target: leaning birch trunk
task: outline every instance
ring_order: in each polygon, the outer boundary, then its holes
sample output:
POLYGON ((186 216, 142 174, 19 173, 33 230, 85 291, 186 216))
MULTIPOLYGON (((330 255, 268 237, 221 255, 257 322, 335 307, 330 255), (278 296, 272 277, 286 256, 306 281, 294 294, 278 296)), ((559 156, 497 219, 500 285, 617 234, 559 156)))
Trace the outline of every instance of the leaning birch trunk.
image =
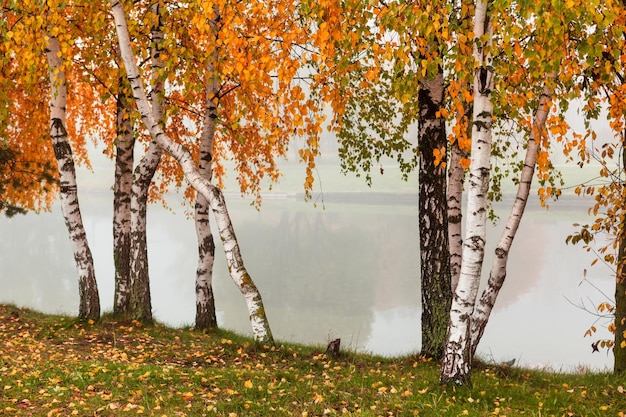
POLYGON ((228 268, 232 278, 244 296, 249 311, 253 335, 257 342, 273 344, 273 339, 260 294, 244 266, 240 251, 225 203, 223 195, 219 189, 203 178, 196 168, 193 158, 186 148, 170 139, 165 133, 153 115, 137 67, 132 49, 124 11, 122 3, 117 0, 111 0, 110 4, 113 12, 119 42, 128 77, 131 83, 136 103, 144 123, 153 138, 162 149, 175 158, 182 168, 186 178, 193 187, 208 200, 216 219, 217 226, 223 243, 228 268))
POLYGON ((78 274, 78 283, 80 300, 78 318, 98 320, 100 316, 100 302, 93 260, 83 223, 78 198, 75 166, 66 128, 66 114, 67 96, 65 72, 62 61, 59 41, 57 37, 47 34, 48 40, 46 55, 49 67, 49 77, 51 90, 50 107, 50 134, 57 163, 60 180, 60 188, 61 206, 74 256, 78 274))
POLYGON ((446 195, 446 160, 442 159, 438 164, 434 157, 436 149, 444 154, 447 144, 444 118, 439 114, 444 102, 444 77, 442 68, 433 76, 421 81, 418 97, 420 111, 418 136, 419 154, 419 202, 418 206, 420 251, 422 309, 421 318, 421 331, 422 335, 421 354, 438 360, 442 357, 449 317, 451 294, 450 265, 446 195))
MULTIPOLYGON (((212 285, 212 279, 215 251, 214 240, 210 225, 209 214, 210 205, 203 195, 198 193, 195 208, 195 223, 198 242, 198 262, 196 274, 196 310, 195 327, 199 329, 216 328, 217 324, 215 309, 215 303, 212 285)), ((214 137, 217 117, 218 93, 219 88, 215 65, 218 58, 217 42, 214 43, 210 62, 207 69, 208 78, 206 92, 206 108, 204 124, 200 139, 198 171, 207 181, 211 181, 214 137)), ((218 37, 217 23, 220 19, 218 6, 214 6, 214 16, 210 23, 216 41, 218 37)))
POLYGON ((542 134, 550 108, 552 91, 546 85, 543 90, 530 132, 524 163, 515 200, 504 229, 497 244, 494 254, 488 283, 479 300, 474 311, 471 324, 471 354, 474 355, 487 323, 499 292, 506 278, 507 266, 509 252, 523 215, 529 195, 542 134))
POLYGON ((474 56, 476 65, 474 77, 474 120, 472 128, 472 142, 466 222, 466 233, 463 242, 462 263, 459 281, 452 302, 450 313, 450 321, 441 369, 440 382, 445 383, 453 382, 462 385, 470 382, 471 358, 471 344, 470 335, 472 315, 480 282, 486 237, 487 209, 487 197, 490 173, 490 158, 492 135, 492 107, 491 98, 494 82, 494 75, 489 52, 482 48, 481 42, 489 43, 491 35, 487 1, 478 0, 475 7, 474 28, 474 56))
MULTIPOLYGON (((131 254, 131 316, 135 319, 148 323, 153 322, 151 299, 147 239, 147 204, 149 189, 162 155, 162 149, 152 140, 145 155, 135 169, 132 188, 131 205, 131 233, 132 237, 131 254)), ((160 11, 158 3, 153 6, 153 11, 158 20, 156 24, 151 31, 151 63, 153 71, 152 78, 153 82, 152 89, 152 113, 157 123, 162 123, 162 114, 161 103, 163 91, 163 84, 158 78, 157 69, 163 67, 163 63, 159 55, 164 36, 161 28, 160 11)))
POLYGON ((115 314, 125 315, 130 312, 131 274, 130 256, 131 244, 131 202, 134 155, 134 145, 135 141, 130 116, 130 104, 125 79, 120 76, 116 109, 116 128, 117 134, 115 146, 116 151, 115 166, 113 221, 113 246, 115 273, 115 286, 113 310, 115 314))

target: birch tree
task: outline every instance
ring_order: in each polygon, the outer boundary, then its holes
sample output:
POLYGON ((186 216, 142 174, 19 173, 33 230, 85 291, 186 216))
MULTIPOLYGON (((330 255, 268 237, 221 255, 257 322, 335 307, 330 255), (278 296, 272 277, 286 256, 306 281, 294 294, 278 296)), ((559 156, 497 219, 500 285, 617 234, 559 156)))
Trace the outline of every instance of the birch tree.
POLYGON ((419 86, 418 101, 420 112, 418 120, 419 172, 419 194, 418 215, 419 219, 422 310, 421 320, 422 330, 422 340, 421 355, 441 359, 451 296, 450 258, 446 196, 446 158, 437 158, 438 155, 447 154, 448 142, 445 127, 445 120, 440 113, 444 105, 444 77, 442 63, 435 75, 422 81, 419 86))
POLYGON ((421 316, 422 356, 441 358, 447 327, 451 290, 446 183, 448 168, 448 139, 446 130, 447 108, 445 65, 452 27, 460 22, 460 18, 451 23, 447 1, 409 3, 385 2, 354 2, 344 5, 342 12, 331 11, 329 4, 318 25, 327 25, 334 33, 349 32, 356 35, 330 41, 337 56, 315 64, 319 72, 319 96, 329 102, 335 112, 332 127, 339 140, 341 162, 344 172, 355 172, 358 176, 364 174, 368 183, 375 180, 372 167, 379 166, 380 175, 384 175, 385 157, 396 160, 405 179, 414 168, 419 172, 417 223, 420 238, 419 247, 422 312, 421 316), (414 122, 417 126, 417 137, 408 137, 409 128, 414 122), (441 30, 432 30, 432 20, 436 21, 441 30), (341 16, 344 20, 333 21, 333 16, 341 16))
POLYGON ((469 336, 471 341, 470 358, 475 355, 478 344, 481 339, 492 310, 507 275, 507 264, 511 247, 522 218, 529 196, 537 160, 538 151, 544 135, 546 122, 552 102, 552 87, 545 86, 539 101, 539 105, 532 124, 518 187, 513 206, 507 220, 503 231, 497 243, 486 288, 479 299, 471 318, 471 329, 469 336))
POLYGON ((83 223, 78 198, 78 190, 73 156, 66 126, 67 91, 64 64, 57 34, 58 28, 51 27, 46 34, 47 41, 46 54, 49 67, 50 93, 50 135, 53 145, 55 156, 57 160, 60 183, 61 207, 70 239, 78 274, 80 302, 78 315, 79 319, 87 319, 98 320, 100 316, 100 302, 92 256, 83 223))
MULTIPOLYGON (((147 236, 147 204, 150 186, 162 156, 162 150, 155 141, 151 140, 146 153, 135 169, 131 197, 131 269, 131 297, 130 304, 132 317, 147 322, 152 322, 152 310, 150 288, 147 236)), ((162 28, 161 11, 161 6, 157 3, 151 7, 151 15, 154 22, 151 29, 150 55, 152 71, 151 110, 155 121, 163 128, 162 104, 164 83, 162 75, 157 72, 163 68, 162 59, 160 55, 164 36, 162 28)))
MULTIPOLYGON (((26 203, 25 207, 48 208, 59 191, 62 210, 69 233, 78 276, 79 318, 97 320, 100 314, 100 303, 92 258, 81 217, 75 171, 75 163, 88 163, 84 138, 97 135, 108 127, 106 120, 100 120, 95 125, 82 118, 85 113, 101 114, 104 107, 101 102, 95 100, 95 89, 86 89, 79 94, 68 94, 68 85, 71 93, 80 90, 82 71, 70 71, 77 54, 75 17, 72 9, 53 1, 44 4, 35 2, 14 2, 3 6, 3 18, 6 25, 2 25, 3 75, 7 75, 11 84, 4 94, 9 101, 3 103, 11 113, 1 117, 0 125, 9 136, 3 139, 9 143, 18 143, 25 155, 37 155, 29 162, 33 167, 50 166, 49 161, 55 161, 58 168, 54 177, 43 178, 41 185, 48 188, 51 193, 40 199, 31 190, 24 194, 26 203), (90 106, 81 106, 82 102, 88 102, 90 106), (47 137, 45 141, 43 131, 47 137)), ((15 171, 15 180, 19 180, 19 171, 15 171)))
MULTIPOLYGON (((616 270, 615 289, 615 302, 614 306, 604 305, 605 308, 614 312, 614 322, 609 326, 609 330, 613 332, 612 348, 614 356, 614 372, 622 374, 626 373, 626 215, 623 214, 623 200, 626 200, 623 190, 621 195, 622 201, 622 214, 620 215, 619 232, 617 236, 618 246, 617 256, 615 260, 617 266, 616 270)), ((626 126, 622 133, 622 169, 626 163, 626 126)), ((597 309, 601 312, 604 311, 600 304, 597 309)), ((607 346, 611 346, 610 342, 607 346)))
POLYGON ((474 28, 473 36, 476 41, 473 52, 476 63, 474 69, 474 118, 472 130, 472 142, 465 235, 463 242, 462 262, 459 281, 453 296, 450 314, 450 321, 442 363, 441 383, 455 382, 461 384, 468 382, 471 365, 470 351, 468 347, 470 343, 471 318, 480 281, 486 238, 487 210, 487 194, 489 185, 493 108, 491 97, 494 86, 494 72, 489 48, 491 40, 491 17, 488 2, 478 0, 475 5, 474 28))
MULTIPOLYGON (((209 217, 210 206, 208 201, 201 193, 196 196, 195 213, 195 221, 198 240, 198 265, 196 275, 196 314, 195 327, 201 329, 217 327, 212 281, 215 247, 213 236, 210 226, 209 217)), ((212 178, 213 147, 218 115, 217 109, 219 101, 219 81, 217 73, 218 49, 214 48, 206 70, 207 75, 206 98, 206 109, 203 128, 200 138, 200 145, 198 163, 198 171, 209 183, 212 178)), ((213 41, 217 44, 218 36, 218 23, 220 19, 218 6, 213 6, 214 16, 210 19, 209 25, 213 33, 213 41)))
POLYGON ((163 149, 175 158, 185 173, 187 179, 209 202, 216 218, 219 231, 223 242, 227 260, 227 265, 233 279, 243 294, 250 313, 250 319, 255 340, 264 343, 274 343, 260 294, 244 266, 234 232, 221 191, 201 176, 196 168, 192 158, 187 150, 167 137, 152 113, 131 47, 131 43, 126 22, 125 11, 121 2, 114 0, 110 4, 113 12, 121 53, 135 100, 145 126, 149 131, 154 141, 163 149))
POLYGON ((133 170, 135 137, 131 117, 132 110, 130 106, 128 90, 124 79, 120 75, 116 100, 116 112, 115 169, 113 209, 113 250, 115 273, 114 279, 115 283, 113 308, 114 314, 127 315, 130 311, 130 287, 131 265, 130 261, 131 243, 131 194, 133 178, 132 174, 133 170))
MULTIPOLYGON (((192 152, 204 177, 212 179, 219 188, 225 172, 224 159, 234 161, 240 192, 254 196, 253 205, 261 207, 261 190, 268 179, 270 186, 281 177, 276 160, 284 155, 293 136, 317 137, 320 131, 321 111, 313 106, 304 86, 310 76, 305 68, 309 27, 298 15, 299 3, 270 0, 261 0, 247 3, 213 2, 189 2, 187 8, 175 8, 169 13, 166 38, 176 39, 177 43, 165 52, 167 68, 176 69, 178 86, 167 98, 169 103, 184 103, 171 112, 166 129, 192 152), (198 132, 183 132, 183 126, 198 126, 198 132)), ((196 327, 201 328, 215 325, 215 317, 211 283, 212 279, 213 245, 208 219, 208 207, 200 194, 189 188, 184 195, 196 203, 196 226, 199 256, 196 277, 196 327)), ((313 165, 307 164, 308 173, 305 187, 311 183, 313 165)), ((174 181, 183 180, 178 169, 174 181)))
MULTIPOLYGON (((596 12, 583 13, 567 4, 544 2, 535 5, 501 2, 458 2, 451 8, 435 2, 424 5, 370 2, 360 9, 361 20, 343 10, 346 21, 368 21, 366 28, 351 26, 364 42, 341 41, 331 42, 340 55, 339 61, 324 62, 317 67, 333 74, 321 80, 321 92, 332 104, 335 114, 333 122, 341 142, 341 153, 344 169, 365 172, 369 182, 371 169, 381 157, 410 150, 403 140, 406 126, 416 119, 417 110, 425 101, 409 97, 408 91, 419 91, 436 72, 434 68, 441 60, 438 49, 429 42, 435 32, 447 46, 443 67, 457 75, 447 82, 445 106, 437 109, 451 121, 450 158, 444 146, 429 150, 420 149, 420 158, 428 159, 433 154, 436 163, 444 164, 455 177, 450 179, 448 224, 451 244, 460 244, 460 193, 464 169, 471 162, 465 154, 471 144, 474 169, 470 176, 470 205, 466 222, 470 231, 464 241, 463 258, 456 249, 451 251, 451 285, 456 288, 455 325, 461 320, 462 331, 453 332, 455 343, 447 342, 467 368, 456 368, 469 379, 469 364, 482 333, 471 331, 482 328, 506 273, 506 260, 523 208, 521 201, 517 202, 497 251, 491 279, 484 297, 474 309, 482 267, 489 196, 499 197, 500 183, 506 175, 522 173, 522 187, 518 192, 519 200, 525 199, 529 168, 536 159, 540 201, 558 194, 547 148, 549 132, 553 140, 573 152, 585 147, 579 136, 570 141, 564 137, 569 130, 561 115, 571 98, 579 96, 580 91, 576 77, 583 72, 582 58, 591 59, 588 51, 577 49, 595 23, 586 18, 596 12), (492 124, 505 132, 509 121, 530 140, 525 164, 491 175, 490 163, 494 157, 515 159, 510 140, 505 137, 490 147, 492 124), (548 118, 552 90, 558 85, 558 114, 548 118), (470 31, 461 23, 476 12, 485 19, 470 31), (489 30, 492 19, 485 17, 497 11, 495 45, 489 30), (422 45, 436 52, 429 56, 417 56, 422 45), (460 288, 455 277, 461 258, 462 262, 460 288), (532 141, 542 141, 535 159, 532 141), (467 68, 472 69, 471 81, 464 75, 467 68), (497 50, 497 61, 490 56, 492 50, 497 50), (473 85, 473 93, 466 89, 467 84, 473 85), (533 113, 535 122, 528 121, 533 113), (405 36, 415 43, 405 41, 405 36)), ((321 22, 340 29, 341 24, 332 20, 336 12, 327 10, 321 22)), ((412 169, 414 159, 407 162, 399 155, 401 169, 412 169)), ((444 363, 450 365, 452 353, 444 363)))
MULTIPOLYGON (((275 1, 261 1, 251 5, 223 3, 226 13, 220 23, 220 39, 205 29, 212 5, 207 11, 205 2, 188 2, 184 8, 167 4, 167 22, 163 36, 166 41, 161 52, 164 68, 151 81, 168 79, 172 89, 162 96, 151 91, 150 97, 165 99, 167 117, 162 127, 173 138, 189 147, 196 156, 199 152, 192 126, 203 126, 201 105, 193 104, 199 93, 198 86, 206 84, 207 58, 218 49, 223 53, 214 76, 218 84, 219 117, 215 119, 215 137, 211 164, 205 168, 205 172, 214 173, 218 186, 225 172, 222 160, 229 158, 235 160, 241 192, 255 195, 255 204, 259 205, 262 180, 276 181, 280 176, 275 159, 285 154, 291 134, 318 135, 318 116, 297 81, 297 70, 303 65, 298 52, 307 50, 303 47, 294 50, 307 28, 299 24, 296 5, 275 1), (174 81, 170 74, 176 74, 181 77, 174 81), (257 102, 265 102, 267 106, 258 106, 257 102)), ((64 45, 72 59, 73 86, 79 94, 72 95, 69 109, 79 115, 79 128, 90 135, 70 135, 78 142, 88 136, 100 138, 112 148, 117 145, 117 177, 115 187, 115 207, 114 236, 116 274, 115 311, 126 315, 134 304, 136 318, 150 320, 148 276, 145 241, 145 219, 141 211, 142 201, 157 198, 171 183, 179 185, 181 170, 167 156, 160 165, 159 180, 151 186, 147 178, 153 176, 155 153, 160 152, 159 146, 149 146, 145 157, 137 166, 134 176, 134 192, 128 190, 133 160, 131 140, 136 139, 135 147, 145 142, 146 134, 136 127, 137 111, 125 110, 124 89, 119 86, 118 69, 115 62, 117 46, 112 46, 107 13, 95 3, 85 7, 77 0, 70 4, 48 3, 46 11, 63 16, 64 23, 71 30, 77 29, 76 44, 70 35, 64 45), (143 301, 131 303, 131 288, 144 282, 143 301), (133 256, 125 236, 132 236, 133 256), (119 116, 116 129, 113 122, 115 113, 119 116), (117 99, 116 108, 112 104, 111 95, 117 99)), ((20 63, 2 68, 46 68, 33 65, 31 50, 39 44, 23 34, 13 37, 2 45, 9 56, 16 52, 26 65, 20 63)), ((149 62, 149 31, 156 16, 143 2, 135 2, 132 7, 140 10, 143 21, 132 28, 136 41, 143 42, 140 62, 149 62)), ((24 100, 31 100, 25 107, 34 116, 8 127, 19 126, 20 132, 15 139, 37 137, 26 126, 35 125, 44 107, 35 109, 39 102, 30 94, 23 94, 24 100)), ((29 9, 13 28, 34 28, 33 22, 42 17, 43 9, 27 1, 29 9)), ((77 147, 78 160, 87 161, 83 147, 77 147)), ((29 75, 33 90, 38 81, 29 75)), ((39 147, 32 155, 45 155, 39 147)), ((186 195, 191 198, 196 195, 187 190, 186 195)), ((69 133, 75 129, 70 120, 69 133)), ((28 139, 27 145, 36 143, 28 139)))
MULTIPOLYGON (((463 352, 455 357, 466 363, 467 367, 447 368, 451 360, 444 358, 442 365, 442 382, 468 383, 471 362, 500 289, 506 277, 507 259, 527 201, 535 167, 539 181, 538 193, 542 204, 550 196, 558 195, 559 191, 554 188, 547 149, 550 142, 562 143, 567 154, 574 153, 580 154, 585 145, 579 134, 569 135, 569 127, 565 121, 562 113, 572 99, 583 95, 579 79, 586 71, 589 57, 585 51, 593 41, 589 29, 595 23, 580 17, 580 11, 553 5, 548 6, 537 4, 535 9, 520 8, 516 5, 502 9, 494 7, 497 12, 499 30, 506 31, 498 34, 496 44, 490 47, 501 52, 493 65, 498 75, 497 87, 498 95, 492 98, 497 105, 494 117, 523 120, 520 115, 536 106, 532 123, 528 122, 526 152, 520 175, 516 198, 502 234, 496 247, 486 288, 477 303, 466 309, 463 317, 469 325, 459 332, 455 328, 455 306, 453 301, 451 327, 448 343, 455 347, 461 345, 463 337, 469 340, 471 345, 463 344, 463 352), (551 107, 561 113, 550 116, 551 107), (531 37, 523 36, 530 31, 531 37), (457 339, 452 339, 450 335, 456 335, 457 339), (528 97, 538 97, 532 100, 528 97)), ((468 217, 476 211, 470 205, 472 193, 468 197, 468 217)), ((463 268, 471 259, 466 259, 467 250, 463 249, 463 268)), ((464 293, 457 288, 455 299, 464 293)), ((476 284, 480 279, 480 272, 477 268, 476 284)), ((472 133, 473 143, 477 135, 476 129, 472 133)), ((478 101, 474 99, 474 109, 476 113, 478 101)), ((469 225, 466 237, 472 237, 469 225)), ((472 152, 472 161, 476 155, 472 152)))

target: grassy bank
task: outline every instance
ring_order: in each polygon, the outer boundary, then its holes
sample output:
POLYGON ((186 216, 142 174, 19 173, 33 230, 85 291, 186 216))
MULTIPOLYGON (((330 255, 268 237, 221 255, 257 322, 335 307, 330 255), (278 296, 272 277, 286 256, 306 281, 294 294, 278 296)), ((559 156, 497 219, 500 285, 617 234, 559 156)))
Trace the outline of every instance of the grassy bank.
POLYGON ((187 329, 173 329, 158 325, 144 327, 135 322, 121 322, 106 316, 100 323, 80 323, 72 318, 47 315, 0 304, 0 416, 127 416, 140 414, 154 416, 306 416, 331 415, 396 416, 518 415, 537 416, 626 416, 626 378, 603 374, 556 374, 490 365, 477 366, 473 375, 473 387, 443 387, 438 384, 438 365, 415 357, 384 359, 360 354, 344 353, 337 358, 326 356, 323 347, 309 347, 288 344, 276 347, 256 346, 250 340, 225 331, 205 333, 187 329))

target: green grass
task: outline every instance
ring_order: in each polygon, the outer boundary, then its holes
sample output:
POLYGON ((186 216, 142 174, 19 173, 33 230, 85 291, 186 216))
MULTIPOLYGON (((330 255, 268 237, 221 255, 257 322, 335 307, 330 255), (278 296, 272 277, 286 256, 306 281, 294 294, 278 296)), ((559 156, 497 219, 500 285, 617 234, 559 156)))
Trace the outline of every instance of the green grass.
POLYGON ((472 387, 439 386, 438 381, 438 365, 415 356, 389 359, 347 352, 337 358, 326 356, 323 347, 283 344, 276 347, 257 346, 249 339, 221 330, 206 333, 188 329, 172 329, 159 324, 145 327, 136 322, 123 322, 108 314, 98 323, 82 323, 68 317, 46 315, 8 305, 0 306, 0 416, 128 416, 140 414, 154 416, 308 416, 335 415, 392 416, 488 416, 623 416, 626 410, 625 378, 606 374, 558 374, 481 364, 474 366, 472 387))

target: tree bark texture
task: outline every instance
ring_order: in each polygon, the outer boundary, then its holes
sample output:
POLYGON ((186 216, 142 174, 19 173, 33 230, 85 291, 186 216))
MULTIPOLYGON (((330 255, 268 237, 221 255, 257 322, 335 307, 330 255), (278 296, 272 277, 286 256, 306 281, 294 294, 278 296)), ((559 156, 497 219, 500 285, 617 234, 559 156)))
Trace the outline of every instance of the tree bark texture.
MULTIPOLYGON (((199 329, 216 328, 217 324, 214 295, 212 285, 212 281, 215 252, 215 244, 210 225, 209 215, 210 207, 206 198, 202 194, 197 193, 195 209, 195 223, 198 242, 198 264, 196 274, 196 312, 195 327, 199 329)), ((212 170, 213 150, 219 98, 219 82, 215 64, 218 58, 218 50, 216 46, 212 55, 212 59, 207 68, 206 107, 204 124, 200 139, 200 145, 198 167, 199 174, 209 182, 212 178, 212 170)), ((218 30, 217 23, 220 17, 218 7, 214 6, 214 16, 210 23, 217 42, 218 30)))
POLYGON ((79 294, 80 299, 78 318, 98 320, 100 316, 100 301, 93 260, 82 219, 79 203, 76 178, 75 166, 66 126, 67 89, 65 72, 58 38, 48 34, 48 42, 46 53, 49 69, 49 78, 51 90, 50 107, 50 134, 57 163, 60 181, 60 188, 61 206, 69 236, 77 269, 79 294))
MULTIPOLYGON (((623 218, 621 226, 621 234, 618 249, 618 261, 616 278, 615 299, 615 332, 613 352, 614 354, 614 373, 626 374, 626 210, 623 210, 623 218)), ((622 169, 626 169, 626 127, 622 132, 622 169)), ((626 8, 626 0, 621 0, 622 7, 626 8)), ((624 84, 624 74, 621 75, 622 84, 624 84)), ((624 38, 626 39, 626 34, 623 34, 624 38)), ((626 206, 626 200, 623 205, 626 206)))
POLYGON ((131 287, 131 265, 130 261, 131 239, 131 202, 134 156, 134 135, 130 117, 131 109, 125 79, 120 78, 116 108, 116 125, 117 135, 115 145, 116 152, 115 165, 114 199, 113 216, 113 246, 115 273, 114 314, 128 315, 130 311, 131 287))
MULTIPOLYGON (((475 71, 474 78, 474 119, 472 129, 472 144, 470 165, 465 237, 463 241, 462 264, 458 284, 452 300, 450 320, 442 364, 440 382, 445 383, 466 384, 470 382, 471 358, 471 342, 470 338, 471 322, 480 282, 486 238, 487 208, 487 197, 490 173, 490 159, 492 136, 492 119, 493 109, 491 97, 494 86, 494 75, 489 52, 481 47, 480 41, 474 44, 475 71)), ((474 39, 485 42, 491 35, 487 1, 478 0, 475 5, 474 28, 474 39)))
MULTIPOLYGON (((162 149, 152 140, 146 153, 139 163, 134 172, 131 203, 131 227, 132 241, 131 264, 131 316, 135 319, 148 323, 153 321, 151 301, 149 267, 147 237, 147 209, 149 189, 162 155, 162 149)), ((160 19, 152 29, 151 35, 152 95, 152 102, 151 111, 156 123, 162 123, 162 107, 161 103, 163 91, 163 82, 158 79, 157 70, 164 65, 160 57, 160 50, 164 37, 161 27, 159 3, 152 5, 154 14, 160 19)))
POLYGON ((483 334, 497 297, 506 277, 509 252, 523 215, 529 195, 535 168, 539 146, 551 104, 552 91, 549 87, 545 86, 538 105, 531 128, 524 163, 515 200, 504 229, 497 244, 492 262, 488 283, 477 304, 472 318, 471 329, 471 356, 475 354, 479 342, 483 334))
MULTIPOLYGON (((458 140, 456 140, 449 145, 448 178, 447 194, 448 226, 448 234, 450 258, 450 269, 451 291, 453 295, 456 290, 459 279, 462 261, 462 246, 463 242, 462 229, 462 201, 465 171, 461 163, 461 159, 467 157, 467 153, 459 146, 458 140)), ((463 116, 471 123, 472 116, 471 115, 473 107, 471 103, 465 106, 465 112, 463 116)), ((470 131, 467 135, 471 135, 470 131)))
MULTIPOLYGON (((203 195, 198 193, 195 208, 195 220, 196 232, 198 240, 198 263, 196 273, 196 315, 195 324, 196 328, 201 329, 213 328, 217 327, 214 296, 212 286, 213 269, 215 253, 215 245, 213 236, 210 225, 209 216, 210 207, 207 199, 203 195)), ((203 133, 201 140, 199 162, 198 170, 204 179, 211 181, 212 144, 207 143, 203 133)), ((214 126, 215 121, 212 119, 205 122, 214 126)))
POLYGON ((126 23, 126 18, 122 3, 116 0, 111 0, 111 6, 114 16, 119 43, 129 80, 131 84, 135 100, 145 126, 149 130, 152 137, 162 149, 175 158, 180 165, 188 182, 208 200, 215 217, 217 225, 224 248, 228 267, 232 278, 244 297, 249 311, 253 335, 257 342, 273 344, 273 339, 260 294, 244 266, 239 247, 221 190, 214 186, 199 173, 191 155, 185 147, 171 140, 165 133, 153 115, 136 64, 126 23))
MULTIPOLYGON (((615 298, 615 330, 613 351, 614 355, 614 373, 622 374, 626 373, 626 210, 623 209, 623 218, 620 231, 618 251, 618 260, 616 277, 615 298)), ((626 130, 623 131, 622 166, 626 163, 626 130)))
MULTIPOLYGON (((623 218, 621 226, 621 233, 618 250, 618 261, 616 278, 615 299, 615 332, 613 352, 614 354, 614 372, 622 374, 626 373, 626 210, 623 210, 623 218)), ((622 132, 622 168, 626 170, 626 127, 622 132)), ((626 8, 626 0, 621 0, 622 7, 626 8)), ((624 85, 624 73, 621 78, 624 85)), ((624 38, 626 38, 626 34, 623 34, 624 38)), ((626 200, 623 205, 626 206, 626 200)))
POLYGON ((446 191, 446 161, 445 157, 436 163, 434 154, 435 149, 445 156, 447 148, 447 140, 445 128, 445 120, 438 114, 443 105, 444 91, 444 74, 440 70, 435 76, 421 82, 418 98, 420 112, 419 117, 418 143, 419 149, 419 222, 422 308, 421 318, 422 340, 421 355, 441 360, 443 352, 448 324, 451 301, 450 258, 448 234, 446 191))
POLYGON ((131 278, 131 309, 130 314, 132 318, 147 323, 153 322, 150 289, 147 241, 147 203, 149 188, 162 154, 161 148, 152 141, 146 153, 142 158, 134 171, 131 198, 131 250, 130 254, 131 278))
POLYGON ((614 372, 622 374, 626 372, 626 275, 624 272, 624 265, 626 261, 626 244, 623 239, 620 243, 620 254, 625 261, 621 263, 619 273, 616 279, 615 300, 615 335, 613 351, 614 355, 614 372))

